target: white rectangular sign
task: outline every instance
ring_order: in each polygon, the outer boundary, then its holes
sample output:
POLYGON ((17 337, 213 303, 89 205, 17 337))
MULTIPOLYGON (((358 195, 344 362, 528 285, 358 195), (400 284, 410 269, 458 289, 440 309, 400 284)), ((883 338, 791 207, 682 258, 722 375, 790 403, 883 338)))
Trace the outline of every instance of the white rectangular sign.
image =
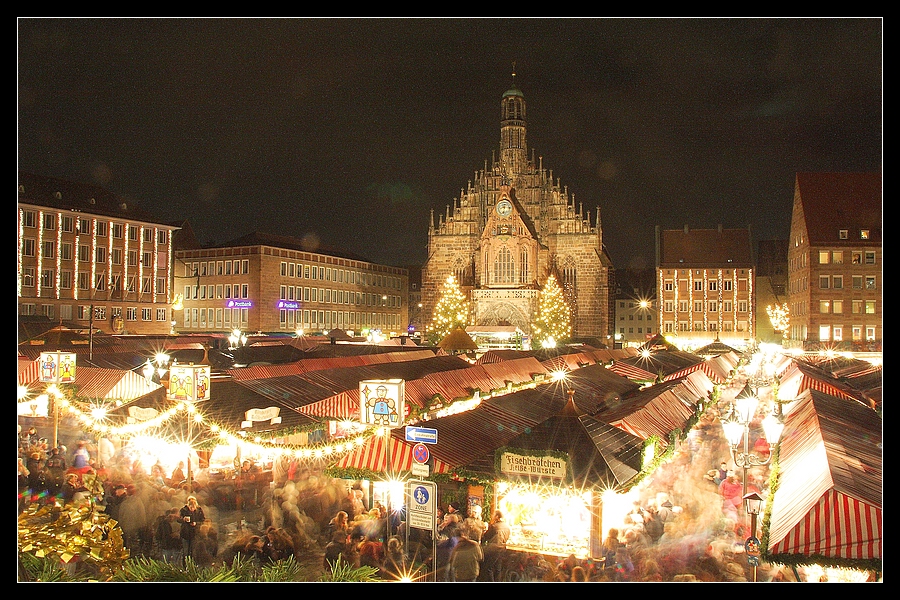
POLYGON ((433 482, 418 480, 408 480, 407 485, 407 496, 406 500, 408 525, 414 528, 435 531, 437 484, 433 482))
POLYGON ((383 380, 364 380, 359 382, 360 402, 360 420, 363 425, 371 425, 387 427, 397 427, 403 424, 405 408, 405 379, 385 379, 383 380))
POLYGON ((566 477, 566 460, 550 456, 529 456, 505 452, 501 454, 500 468, 501 474, 514 475, 543 476, 562 479, 566 477))

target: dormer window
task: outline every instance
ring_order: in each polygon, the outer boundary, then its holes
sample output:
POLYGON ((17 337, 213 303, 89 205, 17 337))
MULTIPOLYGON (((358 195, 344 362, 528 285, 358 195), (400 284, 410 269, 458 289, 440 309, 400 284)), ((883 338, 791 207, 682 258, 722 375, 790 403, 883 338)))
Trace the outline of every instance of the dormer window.
POLYGON ((864 240, 868 240, 870 236, 870 233, 868 229, 864 229, 860 230, 860 239, 864 240))
POLYGON ((839 230, 839 239, 844 240, 848 239, 849 235, 849 230, 844 229, 840 229, 842 230, 839 230))

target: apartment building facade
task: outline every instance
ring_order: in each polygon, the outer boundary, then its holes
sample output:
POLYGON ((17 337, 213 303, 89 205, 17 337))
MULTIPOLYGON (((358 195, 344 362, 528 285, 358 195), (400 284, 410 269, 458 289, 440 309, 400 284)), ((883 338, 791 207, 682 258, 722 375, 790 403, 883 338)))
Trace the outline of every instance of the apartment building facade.
POLYGON ((256 232, 216 247, 176 249, 175 281, 183 298, 183 312, 178 315, 176 328, 179 333, 202 332, 226 332, 237 329, 247 332, 321 333, 337 328, 359 335, 368 332, 384 336, 406 335, 409 322, 409 278, 407 269, 376 264, 340 251, 313 251, 305 247, 301 239, 256 232))
POLYGON ((652 267, 645 269, 627 269, 615 271, 616 292, 614 302, 614 339, 615 347, 639 347, 659 333, 655 271, 652 267))
POLYGON ((691 229, 686 226, 678 230, 662 230, 656 227, 656 245, 658 317, 661 333, 680 348, 688 350, 699 348, 718 340, 734 348, 743 349, 754 343, 756 328, 755 272, 750 229, 691 229))
POLYGON ((789 347, 811 351, 825 349, 880 352, 882 347, 883 289, 882 232, 882 177, 880 173, 796 173, 788 257, 788 299, 790 315, 789 337, 784 344, 789 347))
POLYGON ((18 189, 17 284, 18 315, 41 315, 65 325, 113 334, 169 334, 172 326, 173 310, 172 270, 174 226, 164 224, 101 187, 20 172, 18 189))

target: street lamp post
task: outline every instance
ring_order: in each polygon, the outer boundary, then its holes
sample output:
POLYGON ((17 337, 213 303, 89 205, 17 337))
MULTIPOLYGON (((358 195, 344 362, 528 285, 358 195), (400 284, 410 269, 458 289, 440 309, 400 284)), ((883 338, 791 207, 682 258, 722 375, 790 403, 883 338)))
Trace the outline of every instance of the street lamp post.
POLYGON ((748 558, 748 562, 752 568, 752 581, 757 582, 757 568, 759 563, 760 547, 760 542, 756 536, 757 518, 760 513, 762 507, 763 499, 757 492, 751 492, 743 497, 744 504, 746 512, 751 516, 750 532, 748 537, 745 542, 745 550, 748 558))
POLYGON ((773 452, 779 442, 784 427, 776 408, 762 420, 762 424, 765 437, 769 447, 769 453, 763 457, 750 451, 750 425, 756 414, 759 402, 756 392, 748 384, 736 396, 730 410, 726 414, 722 422, 725 436, 729 443, 732 460, 736 466, 743 469, 742 496, 746 513, 751 516, 750 534, 746 541, 749 558, 752 551, 756 551, 752 563, 755 582, 759 551, 759 542, 756 536, 756 520, 760 510, 762 499, 755 491, 749 494, 747 490, 748 471, 750 467, 767 465, 771 460, 773 452))

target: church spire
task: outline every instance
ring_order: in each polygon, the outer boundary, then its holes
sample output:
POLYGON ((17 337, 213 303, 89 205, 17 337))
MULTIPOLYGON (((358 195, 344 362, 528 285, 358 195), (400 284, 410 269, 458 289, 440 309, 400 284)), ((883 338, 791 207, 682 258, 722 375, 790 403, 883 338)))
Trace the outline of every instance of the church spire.
POLYGON ((505 176, 512 184, 518 175, 524 172, 527 163, 526 124, 526 106, 523 93, 517 87, 516 80, 515 63, 513 63, 512 82, 512 87, 503 94, 501 105, 501 123, 500 166, 505 176))

